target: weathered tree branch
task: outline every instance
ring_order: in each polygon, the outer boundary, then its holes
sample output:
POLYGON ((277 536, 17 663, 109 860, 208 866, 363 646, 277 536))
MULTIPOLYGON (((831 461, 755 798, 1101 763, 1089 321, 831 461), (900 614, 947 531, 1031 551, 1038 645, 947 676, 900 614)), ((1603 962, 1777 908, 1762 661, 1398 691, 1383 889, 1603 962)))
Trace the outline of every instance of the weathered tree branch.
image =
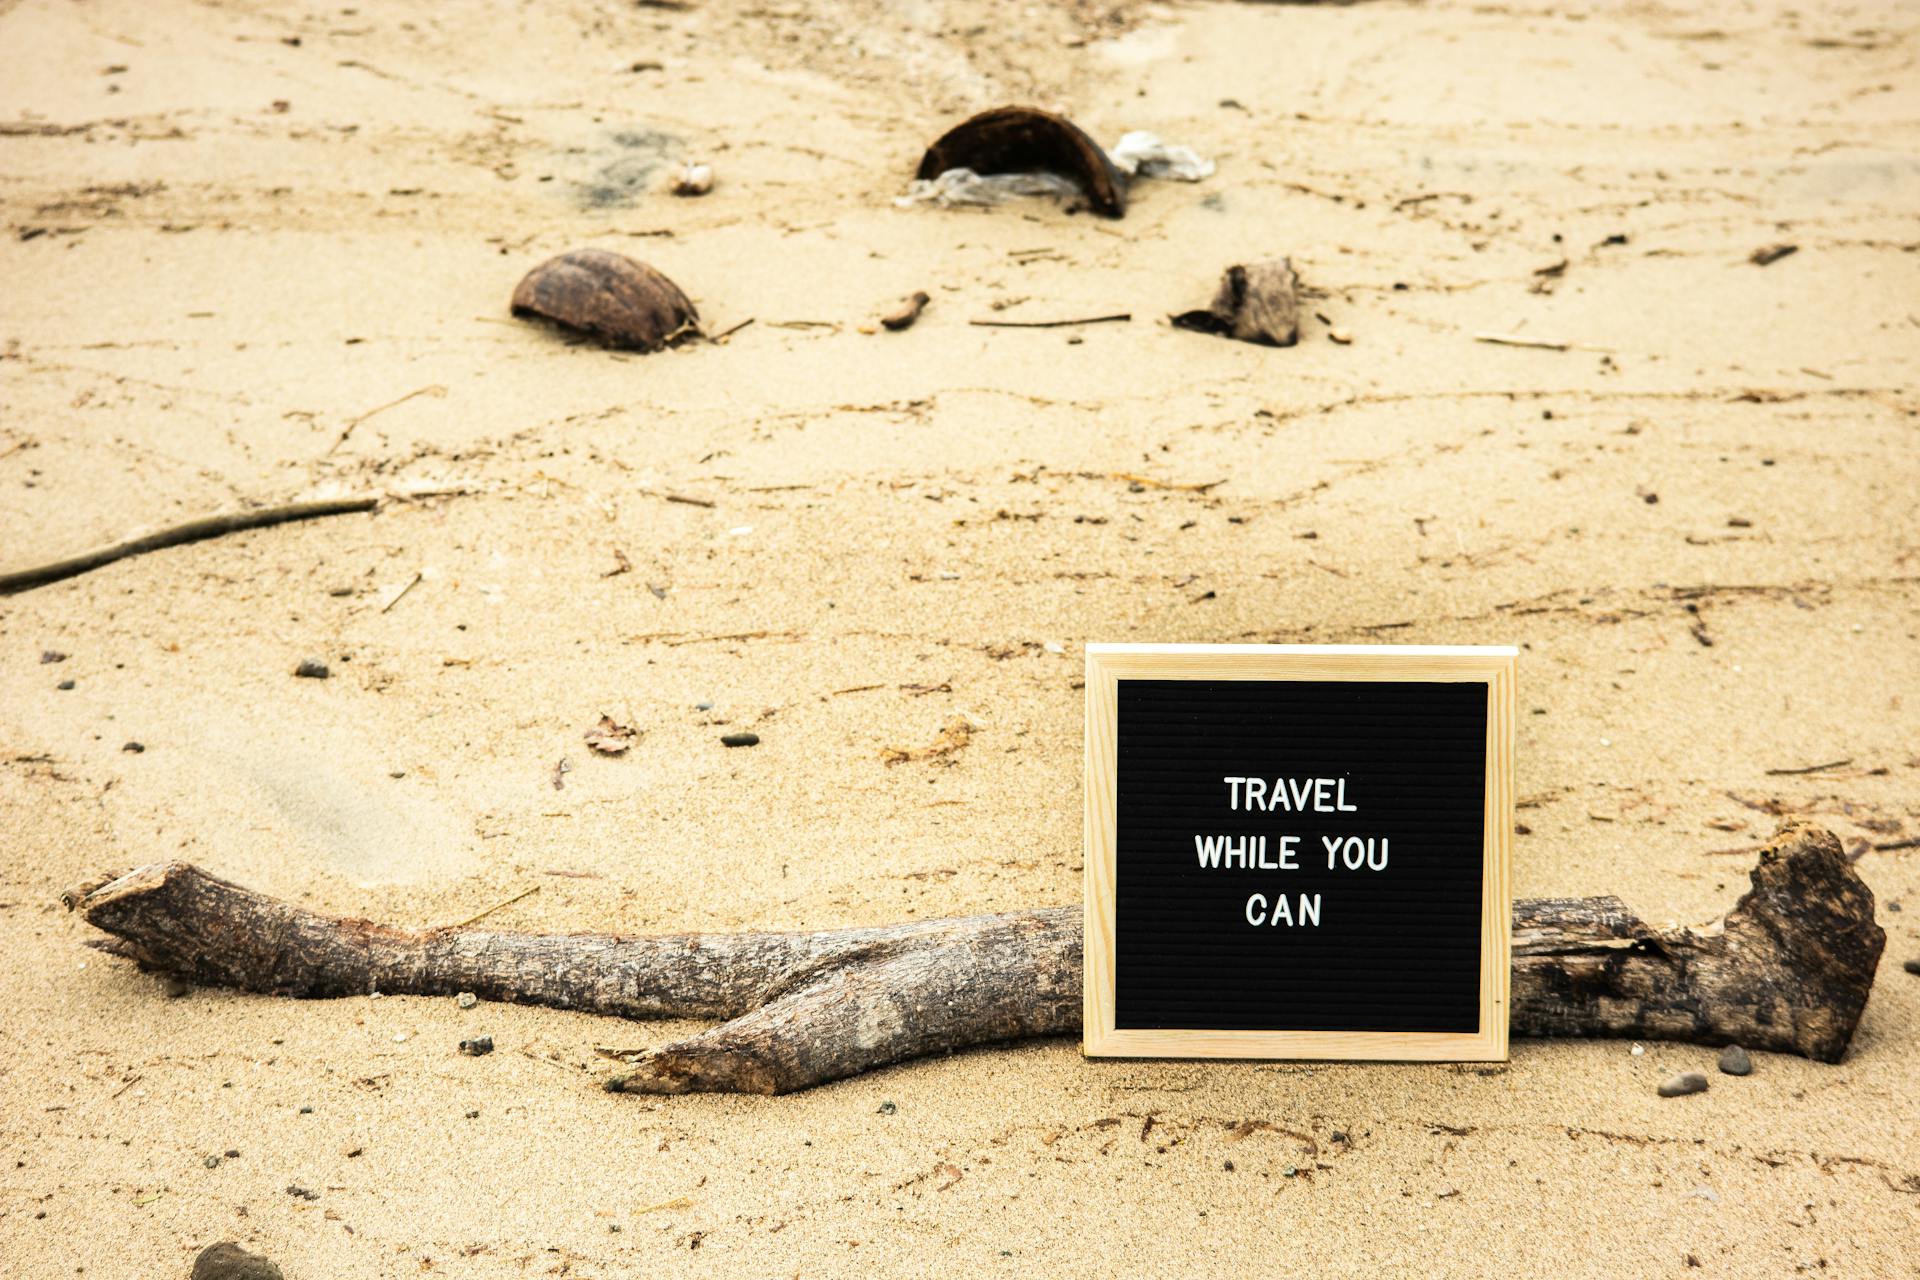
MULTIPOLYGON (((168 862, 69 890, 66 903, 115 939, 95 945, 203 983, 302 997, 473 992, 486 998, 628 1017, 707 1017, 727 1020, 689 1039, 649 1051, 608 1089, 644 1093, 723 1092, 784 1093, 903 1060, 985 1043, 1078 1031, 1081 1013, 1082 912, 1071 907, 833 931, 666 936, 534 935, 458 927, 412 931, 322 915, 246 890, 184 863, 168 862)), ((1886 936, 1874 922, 1874 896, 1849 865, 1834 835, 1812 824, 1787 824, 1760 853, 1750 890, 1723 919, 1701 929, 1655 929, 1613 898, 1523 900, 1515 907, 1511 1031, 1522 1036, 1646 1037, 1790 1052, 1831 1063, 1843 1056, 1865 1004, 1886 936)))
POLYGON ((0 595, 14 594, 83 574, 123 559, 241 531, 340 514, 372 511, 379 503, 378 497, 363 496, 312 501, 258 508, 199 518, 127 539, 71 557, 0 574, 0 595))

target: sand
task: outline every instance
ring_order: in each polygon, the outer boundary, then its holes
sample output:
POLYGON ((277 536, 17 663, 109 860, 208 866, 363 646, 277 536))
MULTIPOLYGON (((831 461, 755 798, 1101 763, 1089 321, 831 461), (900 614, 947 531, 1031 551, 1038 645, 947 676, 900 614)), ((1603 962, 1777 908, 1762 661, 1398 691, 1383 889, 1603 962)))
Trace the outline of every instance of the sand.
POLYGON ((203 1244, 234 1238, 300 1277, 799 1275, 1913 1275, 1920 1238, 1920 1056, 1920 849, 1920 765, 1920 447, 1920 88, 1916 15, 1890 6, 1184 5, 589 4, 296 7, 0 0, 0 565, 11 567, 228 506, 342 492, 448 493, 162 552, 0 602, 0 1239, 0 1275, 184 1276, 203 1244), (534 888, 489 920, 512 928, 640 931, 832 926, 1078 900, 1082 644, 1096 640, 1519 643, 1517 894, 1619 893, 1657 921, 1710 919, 1731 903, 1777 813, 1814 814, 1844 840, 1879 900, 1889 951, 1849 1059, 1831 1067, 1768 1054, 1736 1081, 1699 1046, 1519 1041, 1507 1067, 1085 1062, 1069 1040, 968 1053, 776 1099, 609 1097, 597 1046, 642 1047, 694 1029, 420 998, 297 1002, 164 985, 94 950, 55 897, 79 877, 176 857, 316 908, 414 924, 457 921, 534 888), (1143 183, 1121 223, 1030 202, 993 211, 893 208, 924 144, 968 111, 1008 100, 1057 106, 1106 142, 1145 127, 1218 161, 1206 183, 1143 183), (544 255, 590 244, 644 257, 682 284, 726 343, 622 357, 507 318, 512 285, 544 255), (1315 292, 1300 345, 1276 351, 1173 330, 1164 317, 1205 303, 1225 265, 1282 254, 1315 292), (595 757, 581 736, 605 713, 645 732, 623 759, 595 757), (976 726, 961 750, 889 766, 886 749, 926 747, 958 716, 976 726), (662 190, 680 160, 713 164, 713 193, 685 201, 662 190), (968 326, 1125 311, 1132 322, 1052 331, 968 326), (864 331, 914 289, 933 302, 907 333, 864 331), (1660 1100, 1658 1081, 1695 1068, 1714 1076, 1706 1095, 1660 1100), (1476 343, 1483 332, 1565 342, 1563 352, 1476 343), (500 1051, 461 1058, 454 1042, 484 1032, 500 1051))

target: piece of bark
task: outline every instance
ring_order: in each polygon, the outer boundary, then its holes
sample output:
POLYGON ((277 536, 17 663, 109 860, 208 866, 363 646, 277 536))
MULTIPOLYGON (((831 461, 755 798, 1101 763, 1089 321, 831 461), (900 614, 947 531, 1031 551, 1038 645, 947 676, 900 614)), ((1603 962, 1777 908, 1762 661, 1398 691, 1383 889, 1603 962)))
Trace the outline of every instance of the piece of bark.
MULTIPOLYGON (((113 938, 95 945, 200 983, 305 997, 367 994, 459 994, 634 1018, 697 1017, 728 1020, 689 1039, 651 1050, 607 1088, 638 1093, 788 1092, 912 1058, 1028 1036, 1074 1033, 1081 1023, 1082 917, 1079 906, 831 931, 662 936, 534 935, 454 927, 416 931, 327 916, 246 890, 184 863, 165 863, 69 889, 66 904, 113 938)), ((1830 832, 1809 824, 1787 824, 1761 852, 1750 890, 1723 919, 1701 929, 1655 929, 1614 898, 1528 900, 1515 903, 1511 1030, 1514 1035, 1661 1038, 1795 1053, 1831 1063, 1844 1054, 1869 992, 1886 935, 1873 921, 1873 898, 1830 832)))
POLYGON ((881 318, 880 322, 888 331, 902 331, 911 327, 917 320, 930 301, 929 295, 923 291, 917 291, 911 295, 898 307, 881 318))
POLYGON ((1256 344, 1284 347, 1297 343, 1299 330, 1298 279, 1287 257, 1227 268, 1214 298, 1206 309, 1184 312, 1171 318, 1176 327, 1218 335, 1256 344))
POLYGON ((511 300, 512 315, 532 315, 585 334, 609 347, 651 353, 700 332, 696 308, 675 283, 650 265, 605 250, 583 249, 556 256, 536 266, 518 283, 511 300))
POLYGON ((928 181, 951 169, 965 168, 979 174, 1052 172, 1079 184, 1095 212, 1118 219, 1126 213, 1127 181, 1094 139, 1064 117, 1038 109, 1016 106, 996 108, 978 114, 949 129, 924 152, 915 177, 928 181))

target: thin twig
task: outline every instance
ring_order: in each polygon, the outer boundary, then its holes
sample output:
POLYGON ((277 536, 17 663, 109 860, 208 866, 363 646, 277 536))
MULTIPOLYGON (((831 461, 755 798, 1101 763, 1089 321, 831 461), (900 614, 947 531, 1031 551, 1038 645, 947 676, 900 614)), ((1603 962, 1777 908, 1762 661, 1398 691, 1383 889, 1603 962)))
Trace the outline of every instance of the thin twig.
POLYGON ((1498 345, 1559 351, 1569 351, 1572 346, 1569 342, 1526 338, 1518 335, 1506 335, 1487 333, 1474 334, 1474 341, 1498 345))
POLYGON ((380 607, 379 612, 383 614, 388 612, 423 579, 422 572, 416 571, 410 579, 396 591, 394 595, 384 604, 380 607))
POLYGON ((417 389, 368 411, 350 420, 340 434, 326 452, 329 456, 344 444, 357 426, 376 415, 422 395, 445 397, 448 388, 439 384, 432 384, 417 389))
POLYGON ((465 928, 481 920, 538 892, 541 886, 535 885, 516 895, 487 908, 477 914, 450 927, 455 928, 465 928))
POLYGON ((1051 328, 1117 322, 1130 322, 1131 313, 1118 313, 1091 317, 1040 321, 973 319, 967 323, 976 327, 1017 328, 1051 328))
POLYGON ((1853 763, 1852 757, 1809 766, 1801 767, 1769 769, 1764 772, 1769 776, 1785 776, 1802 775, 1826 771, 1843 767, 1853 763))
POLYGON ((333 515, 374 510, 380 498, 368 496, 297 503, 204 517, 46 564, 0 574, 0 595, 13 594, 86 573, 120 560, 171 547, 251 529, 333 515))
POLYGON ((709 341, 713 343, 718 343, 755 322, 755 317, 750 317, 711 337, 709 341))

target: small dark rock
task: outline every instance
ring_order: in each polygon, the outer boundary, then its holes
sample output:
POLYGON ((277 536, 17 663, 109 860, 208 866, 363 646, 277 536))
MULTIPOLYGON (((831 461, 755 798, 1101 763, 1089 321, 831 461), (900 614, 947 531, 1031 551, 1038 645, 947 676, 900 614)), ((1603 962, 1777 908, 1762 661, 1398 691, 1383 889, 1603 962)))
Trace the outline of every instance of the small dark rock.
POLYGON ((736 732, 723 735, 721 741, 726 747, 748 747, 756 745, 760 742, 759 736, 752 732, 736 732))
POLYGON ((68 691, 73 690, 76 686, 76 680, 69 678, 58 682, 56 688, 61 691, 68 691))
POLYGON ((1658 1087, 1658 1095, 1662 1097, 1677 1097, 1705 1092, 1708 1088, 1708 1081, 1705 1075, 1697 1072, 1687 1072, 1672 1077, 1658 1087))
POLYGON ((877 1113, 883 1115, 891 1115, 897 1113, 897 1106, 894 1102, 890 1101, 884 1101, 877 1107, 877 1113))
POLYGON ((170 976, 165 979, 163 986, 164 994, 170 999, 180 999, 192 993, 192 985, 183 979, 176 976, 170 976))
POLYGON ((240 1149, 230 1148, 225 1151, 224 1155, 226 1159, 238 1159, 241 1155, 240 1149))
POLYGON ((1729 1045, 1721 1053, 1718 1060, 1718 1068, 1722 1073, 1733 1076, 1746 1076, 1752 1073, 1753 1066, 1751 1055, 1740 1045, 1729 1045))
POLYGON ((477 1109, 473 1110, 470 1110, 465 1113, 465 1118, 470 1119, 477 1119, 481 1112, 477 1109))
POLYGON ((319 1193, 296 1184, 289 1184, 286 1189, 288 1195, 310 1201, 316 1201, 320 1198, 319 1193))
POLYGON ((142 742, 131 740, 123 744, 122 751, 127 753, 138 754, 143 753, 146 748, 142 742))
POLYGON ((309 658, 300 660, 294 671, 294 676, 299 677, 317 679, 327 679, 330 675, 330 670, 326 663, 316 659, 309 658))
POLYGON ((298 1110, 298 1114, 303 1115, 313 1114, 314 1108, 310 1105, 303 1105, 298 1110))
POLYGON ((483 1056, 494 1052, 494 1043, 491 1036, 482 1036, 460 1041, 458 1046, 459 1052, 468 1056, 483 1056))
POLYGON ((278 1266, 266 1258, 247 1252, 234 1242, 222 1242, 208 1247, 199 1254, 195 1261, 190 1280, 284 1280, 284 1274, 278 1266))
POLYGON ((66 661, 69 655, 63 652, 51 650, 44 650, 40 656, 40 663, 45 664, 52 664, 66 661))
POLYGON ((203 1161, 204 1167, 210 1170, 218 1167, 222 1161, 222 1157, 217 1154, 209 1154, 203 1161))
POLYGON ((1911 974, 1920 975, 1920 958, 1916 958, 1905 960, 1903 967, 1906 972, 1911 974))

